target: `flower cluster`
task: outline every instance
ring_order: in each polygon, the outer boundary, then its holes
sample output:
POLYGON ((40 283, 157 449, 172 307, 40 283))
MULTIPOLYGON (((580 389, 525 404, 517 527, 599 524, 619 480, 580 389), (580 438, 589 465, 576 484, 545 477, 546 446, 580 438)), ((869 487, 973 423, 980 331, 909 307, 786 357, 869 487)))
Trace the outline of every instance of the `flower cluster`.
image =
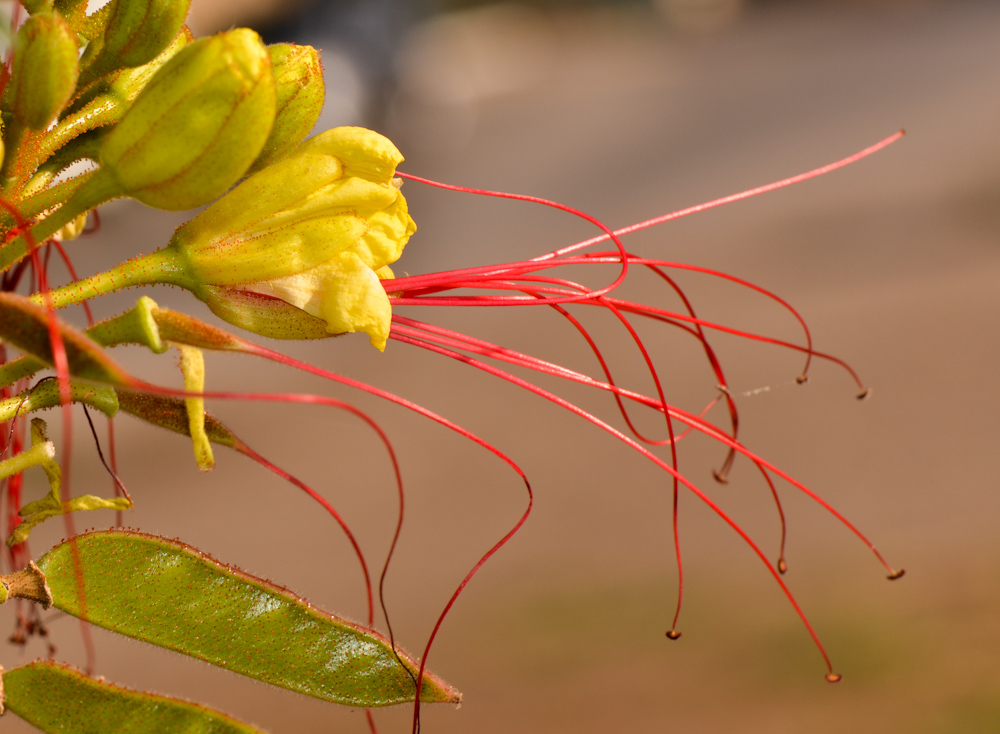
MULTIPOLYGON (((394 171, 402 157, 387 138, 362 128, 336 128, 306 140, 319 115, 325 94, 318 50, 294 44, 265 45, 256 32, 242 27, 197 40, 184 24, 190 0, 114 0, 89 15, 86 0, 25 0, 12 11, 14 37, 0 81, 0 274, 0 477, 11 575, 0 575, 0 603, 19 598, 57 607, 88 621, 198 657, 184 637, 191 622, 174 622, 168 639, 149 639, 149 629, 128 630, 115 620, 101 620, 95 598, 76 608, 59 589, 53 569, 32 559, 27 540, 33 528, 53 516, 63 516, 68 536, 76 536, 72 513, 109 509, 123 512, 132 500, 113 468, 117 497, 72 496, 44 420, 32 417, 29 443, 25 422, 36 411, 64 405, 64 450, 69 451, 71 403, 91 407, 113 418, 120 410, 191 437, 199 467, 213 468, 212 443, 236 449, 305 490, 341 524, 357 551, 369 596, 368 628, 359 628, 329 615, 318 622, 328 658, 344 659, 348 669, 323 682, 329 663, 305 669, 269 664, 259 673, 239 669, 237 659, 264 658, 263 647, 212 663, 332 701, 367 707, 407 701, 457 701, 459 695, 375 632, 367 565, 350 531, 327 500, 256 453, 206 412, 203 349, 249 344, 195 319, 159 308, 146 297, 127 313, 81 332, 59 318, 54 309, 127 284, 166 283, 184 286, 226 321, 258 334, 292 340, 363 331, 382 350, 389 335, 392 312, 382 284, 415 228, 394 171), (75 273, 62 244, 83 234, 91 211, 119 196, 167 211, 207 206, 158 251, 126 262, 118 268, 54 290, 48 286, 47 257, 56 249, 75 273), (156 388, 122 370, 106 350, 115 345, 139 343, 158 354, 177 346, 186 389, 156 388), (22 502, 23 472, 44 470, 51 490, 43 499, 22 502), (57 378, 31 379, 50 366, 57 378), (369 660, 353 659, 363 647, 376 656, 369 660)), ((174 726, 182 713, 198 729, 257 731, 216 712, 120 688, 59 668, 23 666, 0 677, 0 714, 5 706, 44 730, 75 730, 90 705, 99 708, 102 722, 134 718, 134 706, 152 707, 174 726)), ((88 569, 75 548, 68 588, 81 590, 112 567, 99 561, 88 569)), ((144 582, 127 576, 100 597, 113 616, 130 604, 121 595, 144 582)), ((22 643, 45 627, 35 611, 21 614, 13 639, 22 643)), ((242 575, 237 593, 270 593, 265 582, 242 575)), ((126 533, 114 537, 129 553, 142 547, 142 538, 126 533)), ((274 599, 316 617, 310 606, 282 592, 274 599)), ((281 633, 273 649, 285 657, 281 633)))
MULTIPOLYGON (((472 576, 523 525, 532 508, 533 490, 519 467, 495 447, 445 418, 392 393, 310 365, 188 315, 160 307, 145 295, 128 311, 80 331, 55 310, 131 286, 164 284, 185 288, 227 324, 257 335, 289 341, 362 333, 381 351, 390 339, 452 359, 528 390, 594 425, 656 465, 671 482, 678 585, 677 604, 667 637, 677 639, 683 576, 677 514, 679 491, 690 491, 744 539, 791 601, 825 661, 829 681, 840 679, 784 580, 784 518, 775 477, 813 498, 869 546, 892 579, 900 576, 859 531, 816 494, 740 443, 737 406, 708 334, 722 331, 801 352, 808 364, 815 357, 851 367, 814 349, 805 321, 781 298, 730 275, 629 253, 620 237, 679 216, 789 185, 845 165, 892 142, 897 135, 851 157, 805 174, 615 231, 580 211, 531 197, 465 189, 476 194, 532 200, 582 217, 601 228, 601 235, 526 260, 395 278, 392 269, 416 228, 400 188, 404 179, 455 189, 396 171, 404 157, 388 139, 370 130, 343 126, 308 137, 319 116, 324 90, 318 52, 309 46, 265 45, 256 33, 243 27, 197 40, 184 24, 190 0, 114 0, 88 16, 86 0, 22 0, 13 13, 16 33, 0 83, 0 274, 0 489, 5 493, 8 575, 0 575, 0 602, 27 600, 266 682, 327 700, 369 708, 412 700, 416 732, 420 702, 460 701, 460 694, 423 668, 442 619, 472 576), (204 350, 223 350, 268 359, 392 401, 479 443, 509 465, 527 489, 527 506, 516 525, 483 555, 446 604, 418 661, 397 650, 387 618, 388 639, 374 630, 373 586, 364 553, 345 521, 323 496, 261 456, 205 410, 206 399, 235 399, 319 404, 349 411, 377 432, 394 464, 399 495, 398 538, 404 504, 401 475, 385 432, 351 404, 321 395, 206 392, 204 350), (217 562, 184 544, 126 531, 76 536, 72 513, 111 509, 128 510, 132 499, 110 464, 119 497, 72 496, 44 422, 31 413, 63 405, 63 452, 70 454, 71 403, 114 416, 121 411, 190 438, 201 470, 213 468, 213 444, 238 451, 308 493, 339 523, 357 556, 368 600, 367 627, 316 610, 293 594, 217 562), (552 308, 591 349, 600 370, 590 375, 404 314, 422 306, 552 308), (726 449, 719 482, 738 457, 756 466, 773 493, 783 530, 778 552, 770 556, 701 488, 678 470, 677 443, 694 430, 726 449), (132 253, 110 270, 79 279, 62 243, 80 236, 95 208, 119 196, 170 211, 206 207, 149 254, 132 253), (733 282, 779 302, 804 328, 800 344, 704 321, 669 273, 681 267, 733 282), (655 363, 633 323, 663 324, 696 341, 721 392, 700 415, 669 404, 655 363), (637 348, 654 389, 647 394, 619 385, 580 315, 589 309, 611 314, 637 348), (153 385, 120 365, 111 349, 128 344, 159 354, 179 348, 184 390, 153 385), (623 425, 617 425, 522 377, 532 371, 613 395, 623 425), (646 269, 680 300, 678 310, 622 299, 615 291, 632 269, 646 269), (34 561, 26 543, 34 526, 61 515, 71 540, 34 561), (40 500, 22 502, 23 473, 43 470, 51 491, 40 500), (650 411, 663 423, 664 435, 649 438, 634 428, 632 410, 650 411), (73 282, 51 288, 46 266, 54 251, 66 260, 73 282), (592 288, 563 276, 566 268, 612 273, 606 285, 592 288), (705 418, 716 402, 727 408, 725 426, 705 418), (177 565, 204 583, 173 583, 177 565), (268 633, 258 635, 262 605, 267 607, 268 633), (86 161, 87 171, 71 177, 68 168, 86 161)), ((7 706, 46 731, 66 731, 90 709, 129 722, 136 707, 187 717, 198 730, 257 731, 216 712, 118 688, 53 664, 20 666, 8 674, 7 706)), ((22 642, 43 627, 37 611, 22 615, 13 639, 22 642)), ((0 667, 0 714, 5 701, 0 667)))

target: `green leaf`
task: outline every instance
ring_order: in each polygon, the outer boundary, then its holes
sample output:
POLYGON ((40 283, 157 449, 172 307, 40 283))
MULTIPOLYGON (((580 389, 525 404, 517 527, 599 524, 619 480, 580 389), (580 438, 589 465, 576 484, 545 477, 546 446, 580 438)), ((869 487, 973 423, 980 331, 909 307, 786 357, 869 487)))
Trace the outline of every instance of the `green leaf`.
POLYGON ((172 698, 123 688, 99 679, 91 678, 69 666, 51 661, 37 661, 3 673, 0 668, 0 713, 3 713, 3 696, 5 692, 7 709, 44 732, 64 734, 154 734, 158 732, 183 732, 187 734, 260 734, 261 730, 206 707, 172 698))
MULTIPOLYGON (((107 629, 181 653, 270 684, 333 702, 364 707, 385 706, 414 700, 417 664, 403 653, 396 654, 384 636, 319 610, 291 592, 219 562, 182 543, 135 532, 107 531, 84 534, 57 546, 37 562, 45 577, 54 607, 107 629)), ((426 702, 460 702, 460 694, 434 676, 425 672, 420 699, 426 702)))

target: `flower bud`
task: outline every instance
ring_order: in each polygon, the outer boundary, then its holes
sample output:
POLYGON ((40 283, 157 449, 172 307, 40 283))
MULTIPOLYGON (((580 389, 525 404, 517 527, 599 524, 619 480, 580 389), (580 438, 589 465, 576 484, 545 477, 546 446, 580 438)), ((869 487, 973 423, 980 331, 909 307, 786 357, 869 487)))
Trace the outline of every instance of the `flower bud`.
POLYGON ((76 86, 78 71, 78 50, 75 36, 69 26, 56 12, 42 12, 28 18, 19 31, 15 40, 12 75, 5 99, 18 122, 33 130, 45 130, 68 102, 76 86))
POLYGON ((118 125, 108 134, 101 151, 101 164, 123 193, 158 209, 179 210, 201 206, 222 194, 242 176, 257 157, 270 133, 275 111, 275 92, 268 54, 258 35, 249 29, 238 29, 193 42, 170 59, 149 81, 118 125))
POLYGON ((154 59, 140 66, 118 70, 95 83, 76 96, 50 135, 54 140, 53 147, 60 147, 73 140, 83 132, 99 127, 113 125, 119 121, 155 73, 169 60, 195 39, 185 25, 167 47, 154 59))
POLYGON ((117 69, 140 66, 154 59, 171 44, 181 30, 189 8, 190 0, 112 0, 103 36, 91 42, 83 59, 84 70, 79 83, 84 86, 101 76, 117 69))
POLYGON ((222 318, 257 333, 288 338, 317 338, 325 333, 366 332, 375 346, 384 349, 392 312, 380 277, 393 277, 387 266, 397 260, 415 227, 393 174, 402 157, 390 141, 378 134, 361 128, 343 127, 327 131, 303 143, 294 153, 251 177, 177 231, 168 250, 175 251, 197 294, 222 318))
POLYGON ((259 157, 249 171, 256 172, 279 160, 297 147, 315 125, 323 106, 325 91, 322 68, 317 50, 310 46, 301 46, 293 44, 275 44, 268 47, 276 89, 277 101, 275 121, 270 135, 259 157))

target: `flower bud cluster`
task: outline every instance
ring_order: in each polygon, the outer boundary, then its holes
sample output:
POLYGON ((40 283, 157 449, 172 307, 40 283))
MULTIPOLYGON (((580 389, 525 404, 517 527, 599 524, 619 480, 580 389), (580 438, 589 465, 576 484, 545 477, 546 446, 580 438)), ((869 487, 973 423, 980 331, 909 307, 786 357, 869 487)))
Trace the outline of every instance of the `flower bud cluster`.
MULTIPOLYGON (((26 217, 35 218, 30 240, 37 244, 60 235, 87 212, 110 199, 125 196, 164 210, 186 210, 219 201, 179 230, 167 248, 144 260, 144 281, 184 285, 226 320, 255 332, 282 338, 315 338, 350 332, 366 332, 377 347, 384 348, 392 315, 382 282, 415 228, 393 172, 403 158, 388 139, 360 128, 338 128, 303 142, 318 118, 325 93, 318 51, 289 43, 266 47, 254 31, 242 28, 195 40, 184 24, 190 0, 112 0, 105 8, 88 16, 83 0, 36 0, 23 3, 30 15, 16 35, 11 78, 2 96, 3 134, 0 161, 0 195, 26 217), (94 162, 96 169, 63 186, 63 199, 52 201, 52 180, 69 165, 81 158, 94 162)), ((28 253, 29 239, 16 222, 3 220, 0 266, 5 271, 28 253)), ((136 279, 106 275, 105 284, 136 284, 136 279)))

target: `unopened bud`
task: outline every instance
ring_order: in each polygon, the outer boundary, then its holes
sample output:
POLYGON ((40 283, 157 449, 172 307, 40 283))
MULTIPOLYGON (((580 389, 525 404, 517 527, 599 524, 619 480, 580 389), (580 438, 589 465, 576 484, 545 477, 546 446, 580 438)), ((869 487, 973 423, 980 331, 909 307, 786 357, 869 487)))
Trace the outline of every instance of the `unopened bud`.
POLYGON ((85 86, 97 78, 117 69, 140 66, 154 59, 171 44, 181 30, 189 8, 190 0, 112 0, 103 36, 91 42, 83 59, 84 70, 81 76, 81 86, 85 86))
POLYGON ((183 48, 194 40, 190 30, 185 26, 159 55, 149 62, 137 67, 122 69, 100 80, 77 96, 54 130, 55 137, 61 135, 71 139, 80 134, 76 128, 82 127, 87 130, 97 127, 116 124, 156 72, 183 48))
POLYGON ((279 160, 296 148, 314 127, 323 106, 325 91, 322 68, 317 50, 313 47, 290 44, 275 44, 268 47, 276 89, 277 101, 275 121, 270 135, 259 157, 249 172, 258 171, 279 160))
POLYGON ((390 331, 392 311, 383 281, 394 277, 389 265, 397 260, 415 229, 394 170, 403 157, 389 140, 375 132, 355 127, 342 127, 324 132, 300 145, 294 153, 250 177, 176 231, 168 247, 120 264, 112 270, 49 292, 48 299, 57 307, 133 285, 160 283, 184 287, 209 305, 218 316, 245 329, 276 338, 307 339, 364 331, 374 346, 383 350, 390 331))
POLYGON ((67 23, 56 12, 43 12, 32 16, 24 23, 15 39, 12 76, 6 98, 15 117, 20 123, 34 130, 45 130, 67 103, 76 86, 78 71, 78 50, 75 36, 67 23))
POLYGON ((123 193, 158 209, 179 210, 200 206, 220 196, 240 178, 258 156, 270 132, 275 112, 275 93, 269 57, 258 35, 249 29, 238 29, 194 42, 175 55, 152 77, 121 121, 107 137, 101 151, 101 166, 114 178, 123 193))

